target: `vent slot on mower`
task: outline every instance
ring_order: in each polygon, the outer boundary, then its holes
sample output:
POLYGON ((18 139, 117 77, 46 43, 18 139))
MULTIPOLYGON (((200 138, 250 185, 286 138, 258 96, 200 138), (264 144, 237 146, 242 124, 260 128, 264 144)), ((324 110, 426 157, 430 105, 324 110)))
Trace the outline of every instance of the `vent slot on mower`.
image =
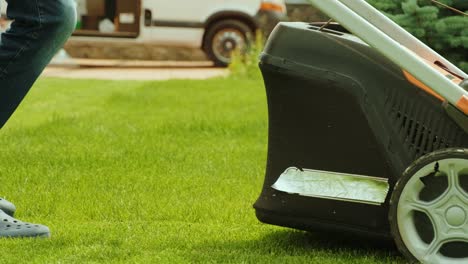
POLYGON ((395 130, 396 134, 413 161, 414 160, 428 153, 441 149, 462 145, 465 134, 452 120, 446 118, 445 114, 441 111, 435 111, 427 106, 423 101, 413 100, 411 95, 405 94, 400 92, 396 89, 387 90, 387 99, 385 103, 385 108, 395 130))

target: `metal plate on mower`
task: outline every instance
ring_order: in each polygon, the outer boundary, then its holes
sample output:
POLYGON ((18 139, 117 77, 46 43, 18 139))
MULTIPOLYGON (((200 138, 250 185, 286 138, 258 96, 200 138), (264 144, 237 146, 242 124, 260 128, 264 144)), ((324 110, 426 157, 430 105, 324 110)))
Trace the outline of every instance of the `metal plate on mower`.
POLYGON ((306 169, 303 170, 293 167, 286 169, 286 170, 272 186, 276 190, 292 194, 297 194, 303 196, 359 203, 378 205, 384 204, 389 191, 389 186, 388 179, 366 176, 314 170, 306 169))

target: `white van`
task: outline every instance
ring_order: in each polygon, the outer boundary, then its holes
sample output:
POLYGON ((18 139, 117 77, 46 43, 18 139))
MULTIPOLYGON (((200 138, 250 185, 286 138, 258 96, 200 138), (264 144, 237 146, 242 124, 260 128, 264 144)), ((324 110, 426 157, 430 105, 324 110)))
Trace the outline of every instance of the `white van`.
MULTIPOLYGON (((264 34, 268 34, 278 22, 286 18, 286 6, 284 0, 144 0, 75 0, 77 4, 78 19, 77 28, 70 41, 83 41, 88 42, 101 41, 108 42, 110 38, 114 41, 136 43, 201 48, 214 63, 219 66, 226 66, 230 61, 231 52, 235 49, 246 47, 253 34, 258 30, 262 30, 264 34)), ((4 0, 0 0, 3 18, 5 15, 6 4, 4 0)), ((0 21, 0 29, 9 25, 0 21)))
POLYGON ((283 0, 137 0, 77 0, 78 21, 77 28, 70 41, 106 41, 110 38, 117 41, 151 44, 201 48, 214 63, 219 66, 226 66, 230 61, 231 52, 235 49, 246 47, 254 32, 260 29, 268 34, 275 24, 286 17, 286 7, 283 0))

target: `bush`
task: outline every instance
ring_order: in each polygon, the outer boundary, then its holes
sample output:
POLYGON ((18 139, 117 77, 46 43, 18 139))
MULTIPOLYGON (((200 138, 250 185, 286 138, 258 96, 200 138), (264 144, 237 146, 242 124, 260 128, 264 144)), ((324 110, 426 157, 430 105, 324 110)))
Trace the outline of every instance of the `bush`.
MULTIPOLYGON (((385 13, 392 19, 421 40, 468 73, 468 61, 466 49, 468 48, 468 18, 438 5, 433 4, 430 0, 369 0, 367 1, 385 13)), ((438 0, 441 2, 450 6, 463 10, 468 9, 468 1, 464 0, 438 0)))
POLYGON ((235 78, 244 79, 261 79, 261 74, 260 70, 258 66, 259 61, 259 57, 264 47, 265 39, 260 31, 255 34, 255 39, 247 49, 246 51, 236 50, 233 54, 232 61, 229 67, 231 73, 231 77, 235 78))

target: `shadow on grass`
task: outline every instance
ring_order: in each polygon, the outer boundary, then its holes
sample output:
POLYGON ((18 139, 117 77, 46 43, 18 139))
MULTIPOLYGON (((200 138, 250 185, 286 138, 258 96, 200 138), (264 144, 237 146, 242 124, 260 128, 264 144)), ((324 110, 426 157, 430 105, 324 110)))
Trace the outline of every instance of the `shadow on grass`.
MULTIPOLYGON (((239 261, 248 263, 253 262, 272 263, 366 263, 406 263, 397 250, 392 241, 372 239, 354 236, 351 234, 344 234, 317 232, 311 233, 287 229, 269 232, 258 239, 250 240, 234 240, 219 243, 207 244, 203 245, 204 249, 210 248, 212 261, 231 259, 234 263, 239 261)), ((192 257, 199 261, 205 261, 204 256, 194 253, 192 257)))
POLYGON ((302 251, 306 253, 313 249, 313 250, 334 251, 352 251, 373 252, 377 254, 383 254, 387 255, 392 252, 396 257, 398 254, 397 250, 392 241, 386 240, 381 240, 352 235, 347 233, 313 232, 306 232, 287 229, 275 231, 264 236, 256 242, 251 241, 257 243, 267 245, 272 243, 286 249, 291 249, 295 251, 302 251))

